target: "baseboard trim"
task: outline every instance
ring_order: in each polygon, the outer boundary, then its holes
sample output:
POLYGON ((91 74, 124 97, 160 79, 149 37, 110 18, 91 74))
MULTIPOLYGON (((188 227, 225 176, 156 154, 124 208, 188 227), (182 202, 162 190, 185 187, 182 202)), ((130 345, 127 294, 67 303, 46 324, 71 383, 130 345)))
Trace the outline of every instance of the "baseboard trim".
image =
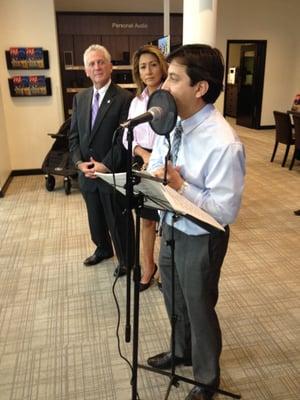
POLYGON ((43 174, 43 173, 42 169, 24 169, 20 170, 12 170, 11 175, 14 176, 18 176, 35 175, 39 175, 43 174))
POLYGON ((258 129, 261 130, 273 130, 275 129, 275 125, 260 125, 258 129))
POLYGON ((0 188, 0 198, 3 198, 13 178, 13 177, 18 176, 40 175, 45 173, 41 170, 43 169, 25 169, 23 170, 12 170, 6 181, 3 186, 1 190, 0 188))
POLYGON ((0 191, 0 198, 3 198, 13 178, 11 172, 10 174, 6 180, 1 190, 0 191))

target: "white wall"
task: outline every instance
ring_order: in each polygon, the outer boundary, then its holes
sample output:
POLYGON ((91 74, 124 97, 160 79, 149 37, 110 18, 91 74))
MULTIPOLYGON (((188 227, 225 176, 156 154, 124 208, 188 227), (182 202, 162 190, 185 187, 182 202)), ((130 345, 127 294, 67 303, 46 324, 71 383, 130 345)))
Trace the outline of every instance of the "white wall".
POLYGON ((11 170, 40 168, 44 158, 53 143, 53 139, 47 136, 47 132, 56 132, 63 121, 63 109, 61 91, 60 75, 59 71, 55 13, 53 0, 1 0, 0 11, 0 24, 1 28, 0 45, 0 127, 1 131, 0 138, 1 143, 0 152, 0 184, 5 182, 11 170), (49 52, 50 70, 8 71, 5 59, 5 51, 11 47, 42 47, 49 52), (7 78, 17 75, 27 75, 31 73, 50 76, 52 86, 52 97, 14 98, 10 96, 7 78))
POLYGON ((8 144, 6 127, 4 111, 3 102, 2 90, 2 86, 0 83, 0 191, 1 191, 10 173, 11 169, 9 150, 8 144))
POLYGON ((254 39, 259 40, 267 40, 267 47, 264 90, 262 109, 261 125, 274 125, 273 110, 276 109, 284 111, 290 108, 292 100, 295 94, 300 91, 299 44, 299 26, 300 4, 300 0, 253 0, 249 2, 237 0, 219 0, 218 4, 217 29, 217 45, 225 56, 227 40, 233 39, 240 40, 254 39))
MULTIPOLYGON (((293 82, 293 87, 297 90, 295 90, 294 94, 300 94, 300 41, 298 40, 294 50, 294 57, 293 62, 295 67, 294 72, 294 73, 291 77, 291 78, 293 82)), ((293 98, 292 101, 294 98, 293 96, 293 98)))
MULTIPOLYGON (((56 11, 64 11, 91 12, 91 11, 98 12, 117 12, 115 13, 126 12, 130 13, 139 12, 144 13, 163 12, 164 6, 164 0, 152 0, 150 1, 142 0, 82 0, 54 0, 55 4, 56 11)), ((170 12, 178 13, 182 13, 183 5, 183 0, 169 0, 170 6, 170 12)))

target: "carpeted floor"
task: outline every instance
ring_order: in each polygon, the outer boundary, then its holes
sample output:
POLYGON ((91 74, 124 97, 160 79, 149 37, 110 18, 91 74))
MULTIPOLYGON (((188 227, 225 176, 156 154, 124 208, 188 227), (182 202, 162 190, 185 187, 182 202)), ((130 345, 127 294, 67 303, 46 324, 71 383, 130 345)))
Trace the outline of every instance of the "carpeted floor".
MULTIPOLYGON (((60 178, 54 192, 46 192, 43 176, 14 177, 4 198, 0 202, 0 400, 131 400, 130 368, 119 355, 116 337, 117 314, 112 293, 113 271, 116 265, 115 257, 93 268, 84 268, 81 261, 94 250, 90 240, 85 209, 80 193, 76 189, 66 197, 60 178)), ((222 375, 221 388, 243 395, 244 400, 295 400, 300 398, 299 380, 299 278, 300 256, 300 217, 294 216, 293 211, 300 208, 300 161, 296 162, 293 171, 280 167, 284 148, 279 149, 274 163, 269 163, 275 134, 271 131, 258 131, 237 127, 247 151, 247 178, 242 210, 236 223, 232 226, 230 248, 222 270, 218 311, 223 332, 222 375)), ((170 331, 161 293, 155 285, 141 294, 139 342, 139 362, 144 363, 147 357, 167 349, 170 331)), ((164 398, 169 381, 167 377, 138 369, 138 392, 142 400, 159 400, 164 398)), ((132 343, 125 343, 124 337, 126 282, 123 277, 115 285, 121 311, 120 344, 123 354, 132 361, 132 343)), ((173 387, 169 399, 184 399, 190 389, 189 385, 181 383, 178 388, 173 387)), ((177 368, 178 373, 192 378, 190 367, 177 368)), ((230 398, 219 394, 218 399, 230 398)))

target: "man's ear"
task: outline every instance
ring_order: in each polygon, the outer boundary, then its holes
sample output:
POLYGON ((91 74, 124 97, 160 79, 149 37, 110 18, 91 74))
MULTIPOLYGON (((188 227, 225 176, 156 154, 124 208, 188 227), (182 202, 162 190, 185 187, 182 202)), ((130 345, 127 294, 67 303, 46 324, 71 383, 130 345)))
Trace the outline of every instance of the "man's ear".
POLYGON ((85 67, 85 73, 87 77, 90 77, 88 71, 87 67, 86 69, 85 67))
POLYGON ((196 85, 197 90, 196 91, 196 97, 199 98, 203 97, 207 92, 209 88, 209 85, 207 81, 199 81, 196 85))

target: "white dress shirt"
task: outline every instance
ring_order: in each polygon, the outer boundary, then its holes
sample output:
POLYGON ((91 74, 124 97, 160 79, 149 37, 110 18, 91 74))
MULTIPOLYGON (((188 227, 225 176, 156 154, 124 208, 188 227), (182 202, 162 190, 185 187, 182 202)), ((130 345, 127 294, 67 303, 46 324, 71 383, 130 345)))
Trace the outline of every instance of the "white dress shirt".
MULTIPOLYGON (((142 123, 133 128, 133 133, 132 152, 134 156, 134 148, 138 145, 146 149, 152 149, 157 135, 152 129, 148 122, 142 123)), ((143 92, 138 96, 133 99, 130 106, 128 115, 128 119, 131 119, 144 113, 147 111, 147 105, 149 98, 148 91, 146 87, 143 92)), ((128 148, 127 135, 128 130, 126 128, 123 135, 123 143, 126 149, 128 148)))
POLYGON ((93 99, 98 91, 99 94, 99 98, 98 100, 99 108, 109 87, 111 83, 111 80, 109 80, 109 82, 104 86, 99 89, 96 89, 94 85, 93 91, 94 89, 93 99))

